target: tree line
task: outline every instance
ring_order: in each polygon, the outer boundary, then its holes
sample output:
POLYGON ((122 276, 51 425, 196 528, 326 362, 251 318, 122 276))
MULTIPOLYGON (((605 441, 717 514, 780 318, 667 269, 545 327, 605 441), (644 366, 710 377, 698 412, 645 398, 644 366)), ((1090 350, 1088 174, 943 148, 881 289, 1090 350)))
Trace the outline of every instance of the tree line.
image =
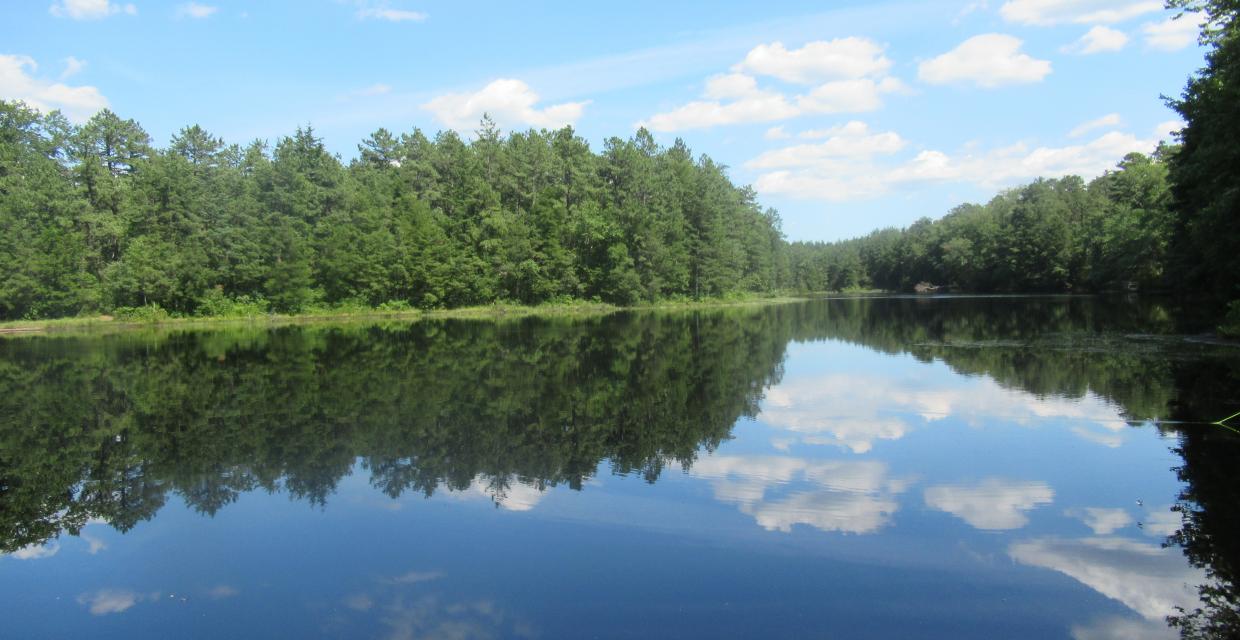
POLYGON ((1039 180, 1001 193, 984 205, 962 204, 937 221, 924 217, 905 229, 881 229, 861 238, 832 243, 793 242, 789 249, 791 279, 797 289, 824 291, 860 288, 908 292, 921 282, 968 292, 1056 292, 1161 287, 1168 275, 1167 265, 1175 220, 1168 178, 1168 160, 1176 148, 1163 146, 1151 156, 1131 152, 1111 171, 1087 183, 1078 176, 1039 180))
POLYGON ((1181 96, 1166 101, 1185 120, 1177 144, 1163 144, 1150 155, 1130 153, 1112 170, 1087 183, 1077 176, 1038 180, 1003 192, 984 205, 962 204, 937 221, 924 217, 907 228, 878 230, 861 238, 831 243, 794 242, 788 247, 789 282, 796 289, 821 291, 860 288, 906 291, 924 283, 970 292, 1040 292, 1130 290, 1161 290, 1204 295, 1221 301, 1236 300, 1230 320, 1240 334, 1240 157, 1240 27, 1235 23, 1240 6, 1235 0, 1169 0, 1168 7, 1180 11, 1179 19, 1205 18, 1199 41, 1207 47, 1206 66, 1190 77, 1181 96))
POLYGON ((570 128, 502 133, 485 117, 472 141, 446 130, 430 138, 419 130, 397 136, 381 128, 359 145, 357 158, 343 164, 307 126, 274 144, 229 145, 196 125, 184 128, 161 150, 138 124, 105 110, 78 127, 56 112, 43 115, 19 102, 0 102, 0 319, 43 318, 145 308, 187 315, 293 312, 319 307, 437 308, 507 301, 528 304, 592 299, 617 304, 781 291, 912 290, 921 282, 971 292, 1171 290, 1235 301, 1233 323, 1240 334, 1240 48, 1234 0, 1169 0, 1169 7, 1206 16, 1200 39, 1207 47, 1206 66, 1191 77, 1181 97, 1167 101, 1186 121, 1178 144, 1161 146, 1151 155, 1129 154, 1111 171, 1087 183, 1077 176, 1043 179, 1003 192, 986 204, 962 204, 937 221, 924 217, 905 229, 881 229, 861 238, 831 243, 785 242, 777 212, 760 206, 752 189, 732 184, 725 167, 705 156, 695 157, 682 141, 661 148, 644 128, 629 139, 609 138, 597 154, 570 128))
POLYGON ((306 126, 270 147, 259 140, 246 146, 230 145, 195 125, 180 130, 165 148, 156 148, 140 125, 105 109, 78 127, 56 112, 44 115, 19 102, 0 102, 0 319, 59 317, 147 306, 178 314, 220 314, 238 310, 296 312, 319 306, 451 307, 505 301, 528 304, 572 300, 598 300, 621 305, 679 297, 711 297, 781 289, 783 238, 777 213, 759 206, 753 190, 732 185, 725 167, 704 156, 697 157, 680 141, 664 149, 643 129, 627 140, 611 137, 597 154, 570 128, 502 133, 486 118, 471 142, 448 130, 429 138, 419 130, 397 136, 381 128, 359 145, 359 156, 346 165, 306 126))

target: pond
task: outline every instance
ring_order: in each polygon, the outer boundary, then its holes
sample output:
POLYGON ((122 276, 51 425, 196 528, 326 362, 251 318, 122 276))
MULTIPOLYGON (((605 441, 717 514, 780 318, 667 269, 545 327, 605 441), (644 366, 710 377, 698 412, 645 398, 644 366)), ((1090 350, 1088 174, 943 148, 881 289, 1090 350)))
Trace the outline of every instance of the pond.
POLYGON ((145 331, 0 339, 0 635, 12 638, 114 637, 639 638, 1148 638, 1226 635, 1237 628, 1235 572, 1240 481, 1233 472, 1240 444, 1226 418, 1240 409, 1240 348, 1204 338, 1183 309, 1158 300, 1079 297, 885 297, 826 299, 769 306, 601 316, 145 331))

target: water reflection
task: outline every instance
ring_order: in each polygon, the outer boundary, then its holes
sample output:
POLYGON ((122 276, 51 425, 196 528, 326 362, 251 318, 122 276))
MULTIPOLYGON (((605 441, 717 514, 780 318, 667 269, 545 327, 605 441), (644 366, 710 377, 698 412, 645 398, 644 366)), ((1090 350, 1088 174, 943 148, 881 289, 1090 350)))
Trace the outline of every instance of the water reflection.
MULTIPOLYGON (((30 568, 134 553, 127 533, 182 507, 217 519, 256 495, 288 496, 323 510, 322 530, 349 528, 339 495, 409 518, 410 496, 443 497, 437 504, 490 502, 496 513, 558 522, 663 523, 694 513, 679 537, 725 548, 731 535, 759 548, 795 541, 804 556, 972 573, 958 584, 1022 585, 1027 597, 1060 603, 1061 617, 1026 619, 1027 636, 1046 623, 1075 638, 1163 637, 1167 616, 1186 637, 1225 637, 1240 628, 1235 577, 1239 489, 1231 471, 1240 446, 1225 430, 1205 424, 1237 410, 1238 351, 1185 338, 1180 313, 1162 303, 1067 299, 845 300, 688 314, 622 314, 596 319, 404 323, 0 340, 0 552, 30 568), (1174 477, 1167 473, 1170 446, 1182 460, 1174 477), (350 483, 355 472, 371 489, 358 493, 350 483)), ((335 635, 510 637, 566 635, 517 589, 489 588, 484 577, 538 546, 505 520, 491 542, 507 558, 483 570, 455 550, 442 567, 373 567, 312 598, 329 616, 316 622, 335 635)), ((877 615, 891 590, 889 619, 911 619, 942 594, 909 586, 908 573, 884 577, 830 565, 874 597, 835 613, 877 615)), ((93 618, 116 619, 180 602, 178 592, 101 581, 68 597, 93 618)), ((597 561, 587 553, 571 562, 562 544, 541 557, 551 579, 587 592, 605 588, 575 573, 597 561)), ((220 606, 241 606, 262 588, 220 576, 193 587, 194 598, 220 606)), ((691 599, 712 590, 679 574, 669 584, 697 584, 667 597, 691 599)), ((978 613, 960 609, 957 624, 983 623, 978 613)), ((688 633, 701 636, 706 624, 687 614, 688 633)), ((790 629, 830 628, 825 617, 790 629)), ((630 612, 648 616, 654 603, 640 601, 630 612)), ((449 535, 474 535, 462 525, 444 526, 449 535)), ((796 599, 784 594, 770 607, 793 607, 796 599)), ((825 590, 828 571, 806 582, 825 590)), ((748 609, 754 621, 774 613, 748 609)), ((699 603, 703 616, 722 612, 699 603)))
POLYGON ((805 524, 820 530, 862 534, 876 531, 887 523, 898 508, 895 497, 907 488, 907 481, 890 478, 886 465, 879 462, 833 461, 816 462, 790 457, 757 457, 711 456, 699 460, 690 471, 694 476, 710 480, 716 497, 722 501, 735 504, 765 529, 787 532, 796 524, 805 524), (787 492, 778 496, 770 495, 783 486, 799 480, 813 488, 809 490, 787 492))
POLYGON ((975 485, 940 485, 927 488, 924 494, 925 503, 930 507, 952 514, 979 530, 1009 530, 1023 528, 1029 520, 1025 512, 1042 505, 1050 504, 1054 498, 1054 490, 1044 482, 1034 481, 1023 482, 997 478, 988 478, 975 485))

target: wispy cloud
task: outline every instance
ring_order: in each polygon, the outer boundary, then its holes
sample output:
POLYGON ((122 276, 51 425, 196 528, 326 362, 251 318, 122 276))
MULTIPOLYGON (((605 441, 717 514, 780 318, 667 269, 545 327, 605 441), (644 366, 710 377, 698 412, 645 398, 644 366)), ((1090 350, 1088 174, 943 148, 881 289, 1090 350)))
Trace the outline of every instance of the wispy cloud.
POLYGON ((177 12, 177 17, 196 19, 204 19, 210 17, 218 11, 218 6, 207 5, 194 2, 190 2, 179 6, 177 12))
POLYGON ((428 17, 427 13, 408 9, 394 7, 388 2, 375 2, 364 0, 355 0, 354 4, 357 8, 356 15, 361 20, 379 20, 391 22, 424 22, 428 17))
POLYGON ((49 11, 53 16, 77 20, 97 20, 113 15, 123 13, 129 15, 137 15, 137 6, 130 3, 123 4, 111 2, 107 0, 60 0, 49 6, 49 11))

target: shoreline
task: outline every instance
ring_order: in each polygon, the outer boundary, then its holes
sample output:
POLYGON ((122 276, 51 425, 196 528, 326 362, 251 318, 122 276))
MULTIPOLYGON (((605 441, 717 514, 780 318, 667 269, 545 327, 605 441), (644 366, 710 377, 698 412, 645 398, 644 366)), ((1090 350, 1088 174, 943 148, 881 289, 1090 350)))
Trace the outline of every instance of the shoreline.
POLYGON ((387 311, 375 309, 308 312, 297 314, 270 314, 246 316, 218 316, 182 317, 148 320, 117 319, 107 315, 40 320, 0 322, 0 338, 62 334, 125 331, 148 329, 224 327, 234 325, 275 327, 288 325, 348 323, 371 321, 411 321, 441 319, 467 319, 490 320, 530 317, 600 316, 629 311, 668 311, 757 306, 801 302, 811 298, 803 296, 774 296, 737 299, 713 299, 660 302, 625 306, 587 302, 539 305, 499 304, 432 310, 405 310, 387 311))

